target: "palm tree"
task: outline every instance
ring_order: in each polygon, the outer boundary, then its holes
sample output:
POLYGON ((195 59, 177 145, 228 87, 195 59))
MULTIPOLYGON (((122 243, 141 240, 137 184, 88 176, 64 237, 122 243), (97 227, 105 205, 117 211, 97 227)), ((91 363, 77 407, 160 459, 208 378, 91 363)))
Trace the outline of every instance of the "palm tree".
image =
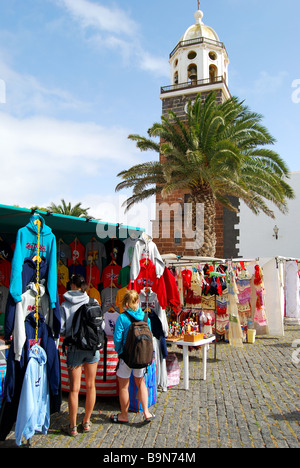
POLYGON ((293 191, 286 181, 289 175, 288 168, 280 155, 265 146, 274 144, 275 140, 261 123, 262 116, 252 112, 234 96, 222 104, 217 102, 215 93, 210 93, 203 102, 200 93, 193 104, 189 102, 187 113, 187 123, 182 122, 172 111, 161 118, 161 123, 154 123, 148 132, 150 139, 137 135, 129 135, 129 139, 137 142, 137 147, 143 151, 156 150, 161 156, 160 162, 149 162, 137 165, 118 174, 123 180, 116 186, 116 191, 127 188, 133 188, 133 195, 126 200, 125 205, 127 210, 135 204, 159 192, 165 198, 177 189, 188 192, 192 201, 194 214, 197 204, 204 204, 204 245, 195 253, 205 256, 215 256, 216 247, 215 218, 217 201, 231 210, 237 211, 229 200, 231 196, 241 198, 255 214, 262 212, 274 218, 274 213, 268 205, 270 201, 283 213, 287 213, 287 199, 295 198, 293 191), (156 143, 153 137, 160 137, 160 143, 156 143))
POLYGON ((81 207, 81 203, 77 203, 76 205, 72 207, 70 201, 67 205, 64 199, 61 199, 61 205, 57 205, 53 203, 47 208, 52 212, 76 217, 88 217, 92 218, 88 215, 88 210, 91 208, 83 208, 81 207))

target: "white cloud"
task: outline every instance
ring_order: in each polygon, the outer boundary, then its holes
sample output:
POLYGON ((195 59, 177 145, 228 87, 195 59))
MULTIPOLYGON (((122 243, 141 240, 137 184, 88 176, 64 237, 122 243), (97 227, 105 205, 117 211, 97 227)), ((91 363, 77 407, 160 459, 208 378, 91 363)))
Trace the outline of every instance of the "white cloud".
POLYGON ((12 69, 3 58, 3 54, 0 49, 0 61, 1 79, 5 87, 5 110, 19 116, 37 114, 53 114, 59 111, 70 110, 78 110, 85 111, 89 109, 90 104, 81 101, 73 96, 70 92, 59 88, 47 88, 35 77, 29 74, 21 74, 12 69))
POLYGON ((164 59, 162 58, 156 57, 148 53, 142 52, 140 55, 140 67, 146 71, 154 72, 153 73, 160 76, 169 76, 170 75, 169 66, 168 62, 164 59))
POLYGON ((123 202, 132 194, 111 194, 106 196, 89 193, 81 199, 83 207, 91 207, 89 214, 95 218, 100 219, 106 222, 115 223, 123 223, 124 226, 139 227, 145 229, 147 233, 151 235, 152 231, 152 225, 151 220, 155 219, 155 196, 136 205, 126 213, 124 211, 123 202))
MULTIPOLYGON (((46 117, 36 117, 21 119, 0 112, 1 169, 0 178, 0 197, 1 203, 11 204, 15 203, 21 206, 43 205, 48 198, 52 201, 59 197, 63 191, 76 197, 84 190, 100 194, 108 190, 106 186, 109 177, 115 177, 118 172, 118 168, 123 167, 124 161, 130 166, 134 164, 140 156, 134 145, 127 138, 129 132, 125 129, 114 127, 105 127, 92 123, 81 123, 57 120, 46 117)), ((111 186, 110 191, 115 189, 111 186)))
POLYGON ((125 11, 116 7, 106 7, 88 0, 56 0, 57 4, 65 8, 68 13, 80 26, 87 34, 85 40, 90 44, 99 49, 113 49, 119 52, 123 59, 123 63, 131 66, 134 65, 141 69, 155 74, 159 76, 169 76, 169 69, 168 64, 164 58, 154 56, 144 49, 141 42, 140 29, 139 24, 134 21, 125 11))
POLYGON ((267 93, 270 94, 276 93, 282 86, 286 77, 288 76, 288 73, 284 71, 280 71, 275 76, 265 71, 262 71, 258 79, 254 83, 253 91, 254 93, 262 95, 267 93))
POLYGON ((87 0, 59 0, 58 3, 66 8, 69 14, 78 21, 83 28, 94 28, 98 30, 106 31, 114 33, 116 35, 124 35, 131 36, 135 35, 138 29, 138 25, 122 10, 116 7, 109 8, 92 2, 87 0))
MULTIPOLYGON (((285 71, 280 71, 275 74, 270 73, 262 70, 259 74, 257 79, 245 86, 236 85, 237 93, 242 96, 254 96, 260 99, 264 96, 277 93, 281 89, 284 84, 285 79, 289 76, 289 73, 285 71)), ((232 75, 236 82, 240 74, 237 71, 233 71, 232 75)))

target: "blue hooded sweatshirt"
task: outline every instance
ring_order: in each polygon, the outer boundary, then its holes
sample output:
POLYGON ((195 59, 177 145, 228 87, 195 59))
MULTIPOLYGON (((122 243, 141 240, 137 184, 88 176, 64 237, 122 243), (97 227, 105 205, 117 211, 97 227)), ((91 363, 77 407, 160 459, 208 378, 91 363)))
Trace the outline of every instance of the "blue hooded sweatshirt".
MULTIPOLYGON (((116 323, 113 337, 115 349, 119 356, 123 353, 123 350, 131 323, 130 319, 123 312, 118 318, 116 323)), ((128 309, 126 312, 130 314, 134 319, 141 321, 144 319, 144 313, 140 307, 136 310, 128 309)), ((151 331, 151 323, 148 317, 148 325, 151 331)))
POLYGON ((18 230, 13 260, 12 261, 10 287, 10 293, 16 303, 21 301, 22 289, 22 271, 25 258, 35 256, 37 252, 38 226, 34 223, 38 220, 41 222, 40 237, 40 257, 45 257, 48 267, 47 287, 49 295, 51 308, 56 308, 57 292, 57 277, 56 254, 56 239, 51 229, 46 225, 43 217, 38 214, 35 214, 30 217, 29 223, 24 227, 18 230))
POLYGON ((50 408, 49 389, 46 364, 47 360, 47 355, 43 348, 36 344, 29 350, 29 360, 22 387, 15 430, 16 443, 19 447, 22 443, 22 436, 27 440, 31 438, 36 432, 40 432, 46 435, 49 428, 50 422, 50 408))

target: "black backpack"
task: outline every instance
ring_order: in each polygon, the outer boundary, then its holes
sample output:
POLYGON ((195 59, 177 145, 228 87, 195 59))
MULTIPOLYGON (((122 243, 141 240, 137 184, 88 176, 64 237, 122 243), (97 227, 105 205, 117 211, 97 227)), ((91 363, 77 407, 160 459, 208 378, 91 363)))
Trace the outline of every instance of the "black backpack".
POLYGON ((153 356, 153 339, 152 334, 147 322, 148 318, 148 314, 146 312, 142 321, 135 320, 128 312, 124 312, 131 322, 124 347, 121 357, 130 369, 139 369, 147 367, 152 364, 153 356))
POLYGON ((105 347, 106 341, 105 333, 103 329, 103 314, 100 305, 91 298, 90 298, 88 303, 81 306, 79 308, 75 313, 72 322, 72 335, 64 339, 62 347, 63 353, 65 353, 65 347, 72 345, 81 350, 91 350, 95 354, 97 350, 101 350, 105 347))

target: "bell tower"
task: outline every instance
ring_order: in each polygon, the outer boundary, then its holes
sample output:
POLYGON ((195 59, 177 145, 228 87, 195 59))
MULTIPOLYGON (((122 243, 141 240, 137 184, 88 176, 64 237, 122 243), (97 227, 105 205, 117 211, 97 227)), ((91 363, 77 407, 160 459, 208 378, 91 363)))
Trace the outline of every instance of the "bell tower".
POLYGON ((169 58, 171 77, 171 85, 162 87, 160 97, 162 101, 163 115, 169 110, 173 111, 184 120, 186 106, 189 100, 194 98, 197 94, 201 92, 204 98, 212 91, 216 91, 219 100, 224 101, 230 97, 230 93, 228 87, 228 74, 229 58, 224 43, 221 42, 216 32, 210 27, 204 24, 202 20, 204 16, 202 10, 197 10, 195 14, 195 23, 189 27, 179 41, 176 46, 170 54, 169 58))
MULTIPOLYGON (((195 22, 186 31, 170 54, 169 57, 171 85, 161 87, 160 98, 162 102, 162 116, 167 115, 168 111, 173 111, 183 122, 187 120, 187 106, 189 101, 195 99, 199 92, 204 100, 211 91, 216 92, 218 102, 223 102, 231 97, 228 87, 228 76, 229 58, 224 44, 213 29, 203 23, 203 13, 199 8, 200 3, 198 0, 198 9, 194 14, 195 22)), ((189 193, 178 191, 170 196, 163 199, 159 193, 156 198, 157 210, 154 231, 154 237, 159 249, 163 253, 174 253, 178 255, 195 255, 195 251, 185 246, 189 245, 184 236, 184 230, 180 224, 180 218, 184 218, 184 204, 189 202, 189 193), (164 235, 164 225, 169 222, 170 237, 164 235), (171 205, 175 210, 170 210, 171 205)), ((234 230, 234 223, 238 223, 236 216, 230 213, 217 203, 216 208, 217 214, 215 222, 217 238, 217 256, 222 257, 228 254, 226 250, 228 242, 227 238, 232 237, 232 230, 234 230), (224 230, 225 216, 233 216, 228 232, 228 225, 224 230)), ((230 256, 237 256, 235 249, 235 242, 229 240, 234 246, 229 248, 230 256)))

